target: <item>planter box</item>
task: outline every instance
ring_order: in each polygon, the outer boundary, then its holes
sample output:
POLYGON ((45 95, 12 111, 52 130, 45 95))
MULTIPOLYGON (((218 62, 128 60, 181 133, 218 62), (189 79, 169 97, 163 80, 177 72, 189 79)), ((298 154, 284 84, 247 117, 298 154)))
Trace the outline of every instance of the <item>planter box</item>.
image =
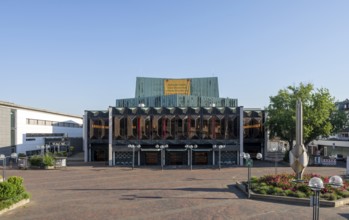
POLYGON ((45 166, 44 169, 46 169, 51 170, 56 168, 53 166, 45 166))
POLYGON ((27 157, 22 157, 18 158, 18 168, 21 169, 21 168, 24 169, 28 169, 29 165, 29 161, 27 157))
POLYGON ((24 199, 20 201, 17 203, 12 205, 8 208, 6 208, 2 210, 0 210, 0 215, 6 212, 14 209, 24 205, 30 202, 30 199, 24 199))
POLYGON ((66 157, 55 157, 55 167, 58 168, 66 167, 66 163, 67 159, 66 157))
MULTIPOLYGON (((284 196, 267 195, 257 194, 252 191, 250 193, 250 198, 252 199, 265 201, 276 202, 282 202, 290 204, 305 205, 310 205, 310 198, 300 198, 284 196)), ((336 207, 343 206, 347 204, 349 204, 349 198, 345 198, 341 199, 332 201, 324 200, 320 200, 320 206, 332 207, 336 207)), ((246 185, 239 182, 237 182, 235 186, 247 195, 246 189, 246 185)))

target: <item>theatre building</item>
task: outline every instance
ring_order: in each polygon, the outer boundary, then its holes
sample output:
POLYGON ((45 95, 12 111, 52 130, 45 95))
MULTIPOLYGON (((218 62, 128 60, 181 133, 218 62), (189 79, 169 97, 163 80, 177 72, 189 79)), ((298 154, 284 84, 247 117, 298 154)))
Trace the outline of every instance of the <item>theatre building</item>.
POLYGON ((156 165, 175 166, 217 165, 219 163, 223 166, 231 166, 241 164, 240 152, 249 152, 253 156, 259 152, 264 152, 265 141, 264 122, 264 112, 259 109, 245 109, 237 104, 237 99, 219 98, 217 77, 182 79, 170 79, 137 77, 135 98, 116 100, 116 107, 110 107, 104 111, 85 111, 84 120, 84 143, 85 161, 105 161, 111 166, 133 165, 138 166, 156 165))

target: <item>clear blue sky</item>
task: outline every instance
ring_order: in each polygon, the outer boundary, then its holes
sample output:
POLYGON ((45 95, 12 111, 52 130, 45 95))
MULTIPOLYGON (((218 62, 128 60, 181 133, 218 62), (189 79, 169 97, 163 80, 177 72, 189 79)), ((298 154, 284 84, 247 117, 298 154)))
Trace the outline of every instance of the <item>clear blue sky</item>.
POLYGON ((0 100, 28 106, 66 113, 82 115, 85 110, 102 110, 114 105, 117 98, 132 98, 135 94, 136 76, 178 78, 215 76, 219 77, 220 97, 238 98, 240 106, 262 108, 269 104, 269 96, 275 96, 279 90, 291 85, 297 85, 301 82, 314 84, 316 88, 328 88, 337 101, 349 98, 349 1, 345 0, 282 0, 239 0, 218 1, 192 0, 138 0, 93 0, 0 0, 0 100))

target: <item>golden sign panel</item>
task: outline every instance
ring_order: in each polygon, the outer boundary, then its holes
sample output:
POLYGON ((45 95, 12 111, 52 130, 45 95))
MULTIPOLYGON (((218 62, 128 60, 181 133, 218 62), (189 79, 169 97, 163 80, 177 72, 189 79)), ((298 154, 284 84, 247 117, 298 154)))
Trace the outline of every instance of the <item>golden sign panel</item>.
POLYGON ((190 80, 188 79, 172 79, 170 80, 165 80, 164 83, 164 95, 180 94, 183 95, 190 95, 190 80))

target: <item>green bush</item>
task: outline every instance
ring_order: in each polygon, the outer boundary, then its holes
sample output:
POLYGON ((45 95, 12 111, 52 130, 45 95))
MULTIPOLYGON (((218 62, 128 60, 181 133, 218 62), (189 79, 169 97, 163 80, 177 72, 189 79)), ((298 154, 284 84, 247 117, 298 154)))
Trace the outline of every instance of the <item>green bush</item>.
POLYGON ((298 191, 294 193, 294 196, 298 198, 307 198, 307 197, 306 193, 299 191, 298 191))
POLYGON ((19 153, 18 156, 19 158, 24 157, 26 157, 26 154, 22 153, 19 153))
POLYGON ((5 182, 1 182, 0 185, 0 200, 4 200, 9 199, 16 196, 17 195, 16 190, 16 186, 6 181, 5 182))
POLYGON ((30 194, 26 192, 25 192, 21 193, 21 194, 6 200, 0 201, 0 210, 2 210, 6 208, 8 208, 12 205, 24 199, 28 199, 30 198, 30 194))
POLYGON ((26 199, 30 198, 30 194, 25 191, 23 184, 23 178, 14 176, 10 177, 9 177, 7 181, 0 183, 0 210, 7 208, 8 208, 12 205, 24 199, 26 199))
POLYGON ((7 182, 15 186, 16 192, 17 195, 23 193, 25 190, 23 184, 23 178, 15 176, 12 176, 8 178, 7 182))
POLYGON ((66 151, 63 151, 55 153, 55 155, 53 156, 60 157, 66 157, 67 156, 67 152, 66 151))
POLYGON ((251 180, 252 183, 254 183, 258 182, 258 177, 252 176, 250 180, 251 180))
POLYGON ((263 190, 258 190, 260 191, 256 191, 260 194, 266 195, 267 193, 267 191, 263 190))
POLYGON ((55 160, 53 156, 49 155, 44 155, 43 157, 43 161, 42 161, 44 166, 54 166, 55 160))
POLYGON ((30 157, 29 161, 32 166, 41 166, 43 164, 43 160, 42 156, 38 155, 34 155, 30 157))
POLYGON ((74 146, 70 146, 69 149, 70 152, 72 153, 74 151, 75 147, 74 146))
POLYGON ((338 199, 337 196, 338 198, 337 194, 333 193, 326 193, 321 196, 321 197, 328 200, 337 200, 338 199))
POLYGON ((272 192, 270 192, 274 195, 283 196, 287 195, 286 194, 282 188, 277 187, 273 187, 272 192))
POLYGON ((284 191, 287 196, 294 196, 294 192, 291 190, 286 190, 284 191))
POLYGON ((348 198, 349 196, 349 191, 339 191, 338 194, 345 198, 348 198))

